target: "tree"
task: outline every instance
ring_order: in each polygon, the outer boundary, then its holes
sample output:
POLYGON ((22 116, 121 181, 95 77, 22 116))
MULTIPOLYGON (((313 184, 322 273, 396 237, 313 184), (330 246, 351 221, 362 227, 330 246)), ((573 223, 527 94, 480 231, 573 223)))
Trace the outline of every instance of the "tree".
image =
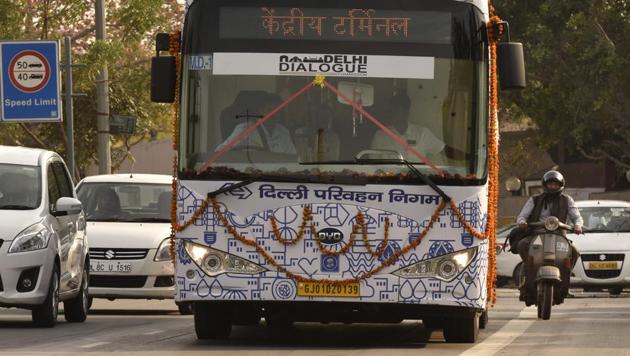
POLYGON ((528 82, 528 87, 519 94, 506 94, 504 99, 524 115, 530 116, 541 130, 540 142, 546 147, 561 142, 574 142, 574 150, 591 159, 608 159, 616 163, 619 168, 630 169, 630 42, 630 2, 626 0, 498 0, 494 3, 500 16, 509 22, 513 40, 524 42, 528 82))
MULTIPOLYGON (((95 81, 101 67, 107 64, 109 71, 110 112, 116 114, 129 114, 137 117, 136 134, 130 137, 112 136, 113 169, 117 167, 128 154, 130 148, 154 132, 170 132, 171 111, 168 106, 152 104, 149 97, 150 58, 154 54, 153 43, 155 34, 159 32, 170 32, 180 27, 184 8, 174 0, 111 0, 106 2, 108 42, 95 42, 94 1, 76 0, 0 0, 0 39, 60 39, 64 36, 72 36, 74 62, 85 64, 84 69, 74 69, 74 91, 86 93, 86 97, 75 98, 74 105, 75 131, 75 155, 78 168, 82 170, 96 162, 96 108, 95 81)), ((0 133, 0 143, 42 147, 66 154, 64 127, 59 124, 3 124, 0 133)))

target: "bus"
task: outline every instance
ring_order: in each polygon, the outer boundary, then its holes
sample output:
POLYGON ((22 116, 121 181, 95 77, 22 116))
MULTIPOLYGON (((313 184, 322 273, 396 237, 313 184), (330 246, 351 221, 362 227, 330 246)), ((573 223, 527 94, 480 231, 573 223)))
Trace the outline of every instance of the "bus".
POLYGON ((182 32, 157 35, 157 55, 152 62, 152 101, 173 103, 176 111, 172 251, 176 273, 176 302, 193 303, 195 331, 199 339, 228 339, 233 325, 258 325, 263 317, 268 327, 284 327, 296 322, 397 323, 406 320, 421 320, 428 328, 442 328, 447 342, 475 342, 487 319, 487 307, 493 301, 494 239, 487 239, 496 221, 496 62, 500 64, 501 87, 518 88, 525 86, 522 44, 506 41, 507 24, 492 16, 487 0, 360 1, 356 0, 196 0, 188 2, 182 32))

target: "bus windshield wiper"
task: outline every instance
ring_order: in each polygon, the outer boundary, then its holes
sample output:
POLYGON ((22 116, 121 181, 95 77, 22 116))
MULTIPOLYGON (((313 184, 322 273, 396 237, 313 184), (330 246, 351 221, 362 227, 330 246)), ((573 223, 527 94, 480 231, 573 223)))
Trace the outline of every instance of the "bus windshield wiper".
POLYGON ((313 183, 318 184, 325 183, 333 183, 343 185, 367 185, 367 179, 362 179, 354 176, 342 177, 334 176, 336 177, 330 177, 331 181, 328 182, 323 179, 315 179, 307 177, 302 178, 286 176, 264 175, 256 175, 234 184, 220 188, 207 194, 208 198, 214 198, 219 195, 224 193, 228 193, 232 191, 243 187, 258 181, 298 183, 313 183))
POLYGON ((356 158, 355 161, 356 164, 388 165, 398 165, 402 164, 406 165, 411 172, 420 179, 442 197, 444 201, 448 203, 452 200, 445 192, 426 175, 421 172, 411 163, 404 158, 390 159, 382 159, 360 158, 356 158))

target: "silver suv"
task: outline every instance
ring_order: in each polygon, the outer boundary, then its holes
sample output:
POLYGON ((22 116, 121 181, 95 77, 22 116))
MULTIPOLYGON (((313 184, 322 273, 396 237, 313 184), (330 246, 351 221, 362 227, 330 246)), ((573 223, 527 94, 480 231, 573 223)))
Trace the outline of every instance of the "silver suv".
POLYGON ((86 223, 81 203, 77 198, 70 175, 61 157, 54 152, 20 147, 0 146, 0 307, 18 307, 32 310, 32 320, 36 326, 51 327, 56 323, 59 303, 64 302, 65 319, 70 322, 84 322, 88 309, 88 247, 86 235, 86 223))

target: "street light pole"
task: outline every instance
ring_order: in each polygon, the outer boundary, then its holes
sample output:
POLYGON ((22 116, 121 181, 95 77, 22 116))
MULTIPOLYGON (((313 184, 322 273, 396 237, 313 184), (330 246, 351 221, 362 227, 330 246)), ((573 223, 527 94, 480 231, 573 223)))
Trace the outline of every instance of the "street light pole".
MULTIPOLYGON (((98 146, 97 150, 99 163, 99 174, 111 174, 111 148, 109 128, 109 119, 108 70, 105 65, 101 70, 96 83, 97 107, 97 136, 98 146)), ((96 6, 95 10, 96 20, 96 40, 104 41, 106 38, 106 30, 105 21, 106 15, 105 0, 96 0, 96 6)))

